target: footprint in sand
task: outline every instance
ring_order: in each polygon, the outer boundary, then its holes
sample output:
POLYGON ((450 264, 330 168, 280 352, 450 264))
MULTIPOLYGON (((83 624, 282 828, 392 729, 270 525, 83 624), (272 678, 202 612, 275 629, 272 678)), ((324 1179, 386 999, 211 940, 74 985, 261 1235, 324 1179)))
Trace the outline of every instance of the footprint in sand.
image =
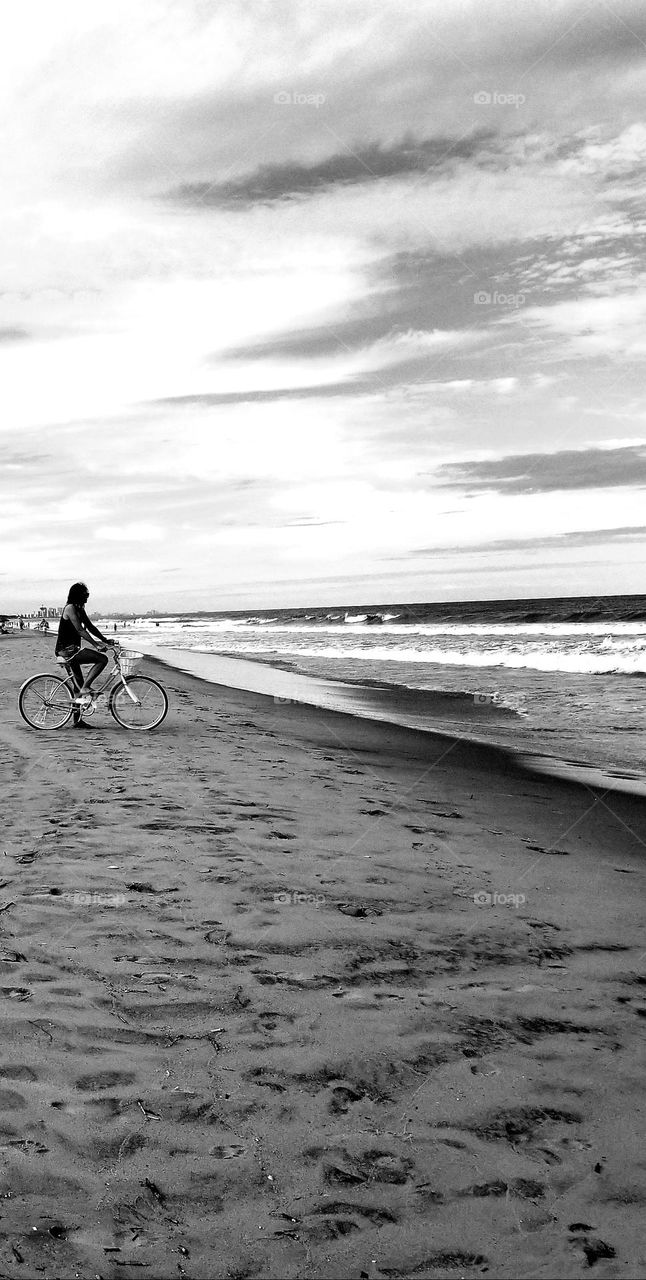
POLYGON ((262 985, 283 985, 308 990, 316 990, 331 986, 338 985, 338 977, 333 974, 286 973, 282 972, 272 973, 261 970, 250 970, 258 983, 262 985))
POLYGON ((0 1089, 0 1110, 13 1110, 24 1109, 27 1105, 25 1100, 21 1094, 15 1091, 4 1089, 0 1089))
POLYGON ((296 1015, 277 1011, 268 1010, 266 1011, 258 1011, 250 1020, 248 1027, 252 1031, 260 1031, 274 1030, 282 1023, 286 1023, 289 1028, 296 1020, 296 1015))
POLYGON ((60 1100, 53 1101, 50 1106, 54 1109, 68 1116, 90 1115, 96 1119, 103 1121, 116 1117, 135 1104, 133 1099, 122 1099, 114 1097, 106 1097, 95 1099, 90 1099, 76 1104, 60 1100))
POLYGON ((484 1183, 471 1185, 457 1192, 458 1197, 473 1197, 477 1198, 492 1197, 497 1198, 510 1195, 524 1199, 539 1199, 544 1197, 546 1188, 544 1184, 536 1180, 519 1177, 508 1181, 497 1179, 484 1183))
POLYGON ((334 999, 342 999, 347 1003, 357 1008, 368 1009, 379 1008, 378 995, 379 994, 368 988, 351 991, 344 988, 331 993, 334 999))
POLYGON ((357 1090, 350 1085, 335 1085, 332 1090, 332 1094, 329 1105, 330 1114, 335 1115, 343 1115, 347 1113, 351 1104, 362 1100, 366 1095, 364 1091, 357 1090))
MULTIPOLYGON (((371 1226, 375 1227, 398 1221, 398 1215, 390 1210, 380 1207, 344 1201, 330 1201, 311 1210, 302 1228, 312 1242, 336 1239, 371 1226)), ((281 1232, 280 1234, 294 1235, 298 1239, 297 1232, 281 1232)))
MULTIPOLYGON (((504 1109, 486 1114, 481 1118, 459 1125, 452 1125, 447 1122, 439 1122, 437 1128, 451 1128, 472 1133, 476 1137, 487 1142, 500 1142, 505 1141, 514 1146, 535 1144, 541 1140, 545 1128, 552 1130, 562 1124, 575 1125, 581 1122, 582 1117, 578 1112, 557 1108, 543 1108, 535 1106, 527 1106, 504 1109)), ((543 1145, 537 1148, 541 1151, 554 1156, 554 1162, 560 1162, 560 1158, 548 1148, 543 1145)))
POLYGON ((324 1181, 330 1185, 357 1185, 368 1182, 402 1185, 409 1181, 414 1162, 409 1158, 395 1154, 385 1149, 371 1148, 358 1155, 353 1155, 344 1147, 314 1147, 304 1150, 305 1158, 316 1159, 323 1157, 322 1168, 324 1181))
POLYGON ((36 1081, 38 1077, 35 1071, 29 1066, 20 1064, 12 1065, 0 1066, 0 1079, 22 1080, 32 1082, 36 1081))
POLYGON ((79 1091, 92 1092, 104 1089, 112 1088, 121 1084, 125 1085, 132 1084, 136 1078, 135 1073, 122 1071, 105 1071, 83 1076, 78 1079, 75 1086, 79 1091))

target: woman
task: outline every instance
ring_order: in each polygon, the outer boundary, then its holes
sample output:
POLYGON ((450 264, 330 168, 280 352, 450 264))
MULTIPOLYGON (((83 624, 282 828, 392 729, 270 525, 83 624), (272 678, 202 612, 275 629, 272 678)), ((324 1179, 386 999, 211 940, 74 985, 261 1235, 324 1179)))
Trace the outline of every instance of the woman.
POLYGON ((63 658, 72 672, 78 688, 78 694, 75 698, 74 726, 80 728, 89 728, 82 720, 81 709, 90 702, 92 683, 104 669, 108 661, 106 654, 93 647, 83 648, 81 643, 85 640, 91 646, 95 644, 94 636, 105 646, 110 647, 113 643, 101 634, 87 616, 85 606, 89 597, 89 591, 85 583, 74 583, 70 588, 66 604, 61 615, 55 651, 57 657, 63 658), (84 680, 82 667, 92 663, 91 668, 84 680))

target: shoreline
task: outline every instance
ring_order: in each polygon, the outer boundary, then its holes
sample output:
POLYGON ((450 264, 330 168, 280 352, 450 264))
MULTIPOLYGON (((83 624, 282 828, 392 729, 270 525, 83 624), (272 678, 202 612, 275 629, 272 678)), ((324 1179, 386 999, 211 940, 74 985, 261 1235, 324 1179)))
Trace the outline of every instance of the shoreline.
POLYGON ((641 1227, 646 1192, 638 1118, 642 1085, 644 927, 638 893, 644 882, 645 806, 633 799, 510 770, 489 752, 430 744, 428 734, 212 684, 166 666, 162 675, 171 703, 167 720, 153 734, 126 733, 98 706, 94 732, 36 733, 19 719, 16 700, 23 679, 50 666, 50 645, 33 636, 2 644, 0 744, 6 771, 0 916, 0 1127, 2 1220, 0 1270, 10 1280, 87 1275, 200 1279, 234 1274, 278 1280, 392 1280, 392 1276, 569 1278, 639 1276, 646 1265, 641 1227))
POLYGON ((374 683, 344 682, 303 675, 262 660, 232 658, 207 651, 185 650, 170 647, 147 648, 148 659, 172 670, 183 671, 213 686, 249 691, 281 702, 292 701, 297 704, 347 714, 379 724, 399 726, 441 741, 447 749, 461 743, 465 750, 473 748, 472 763, 482 753, 490 752, 498 767, 517 771, 533 776, 543 775, 569 783, 615 794, 623 794, 646 800, 646 776, 632 774, 627 770, 609 770, 579 761, 494 743, 478 736, 475 732, 460 736, 439 726, 420 725, 392 707, 385 706, 374 683), (172 660, 163 655, 172 652, 172 660))

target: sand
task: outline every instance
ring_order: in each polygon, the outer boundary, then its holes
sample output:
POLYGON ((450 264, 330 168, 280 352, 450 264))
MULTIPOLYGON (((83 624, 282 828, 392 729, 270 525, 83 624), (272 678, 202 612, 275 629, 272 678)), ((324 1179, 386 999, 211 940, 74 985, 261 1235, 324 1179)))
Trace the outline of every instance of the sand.
POLYGON ((100 709, 92 732, 37 733, 19 719, 16 696, 23 678, 51 667, 52 638, 29 634, 0 637, 3 824, 0 875, 0 1275, 4 1277, 460 1277, 643 1276, 645 1165, 639 1122, 646 944, 641 926, 646 804, 512 771, 495 753, 469 751, 449 741, 218 687, 148 663, 168 688, 172 706, 163 728, 149 735, 125 732, 100 709))

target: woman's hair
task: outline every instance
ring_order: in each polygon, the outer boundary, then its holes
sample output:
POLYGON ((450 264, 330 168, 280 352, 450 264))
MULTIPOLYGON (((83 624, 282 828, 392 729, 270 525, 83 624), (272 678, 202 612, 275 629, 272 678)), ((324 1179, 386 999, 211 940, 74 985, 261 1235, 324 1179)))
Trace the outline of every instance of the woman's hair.
POLYGON ((88 589, 85 583, 81 582, 76 582, 70 587, 67 599, 67 603, 78 604, 83 605, 89 593, 88 589))

